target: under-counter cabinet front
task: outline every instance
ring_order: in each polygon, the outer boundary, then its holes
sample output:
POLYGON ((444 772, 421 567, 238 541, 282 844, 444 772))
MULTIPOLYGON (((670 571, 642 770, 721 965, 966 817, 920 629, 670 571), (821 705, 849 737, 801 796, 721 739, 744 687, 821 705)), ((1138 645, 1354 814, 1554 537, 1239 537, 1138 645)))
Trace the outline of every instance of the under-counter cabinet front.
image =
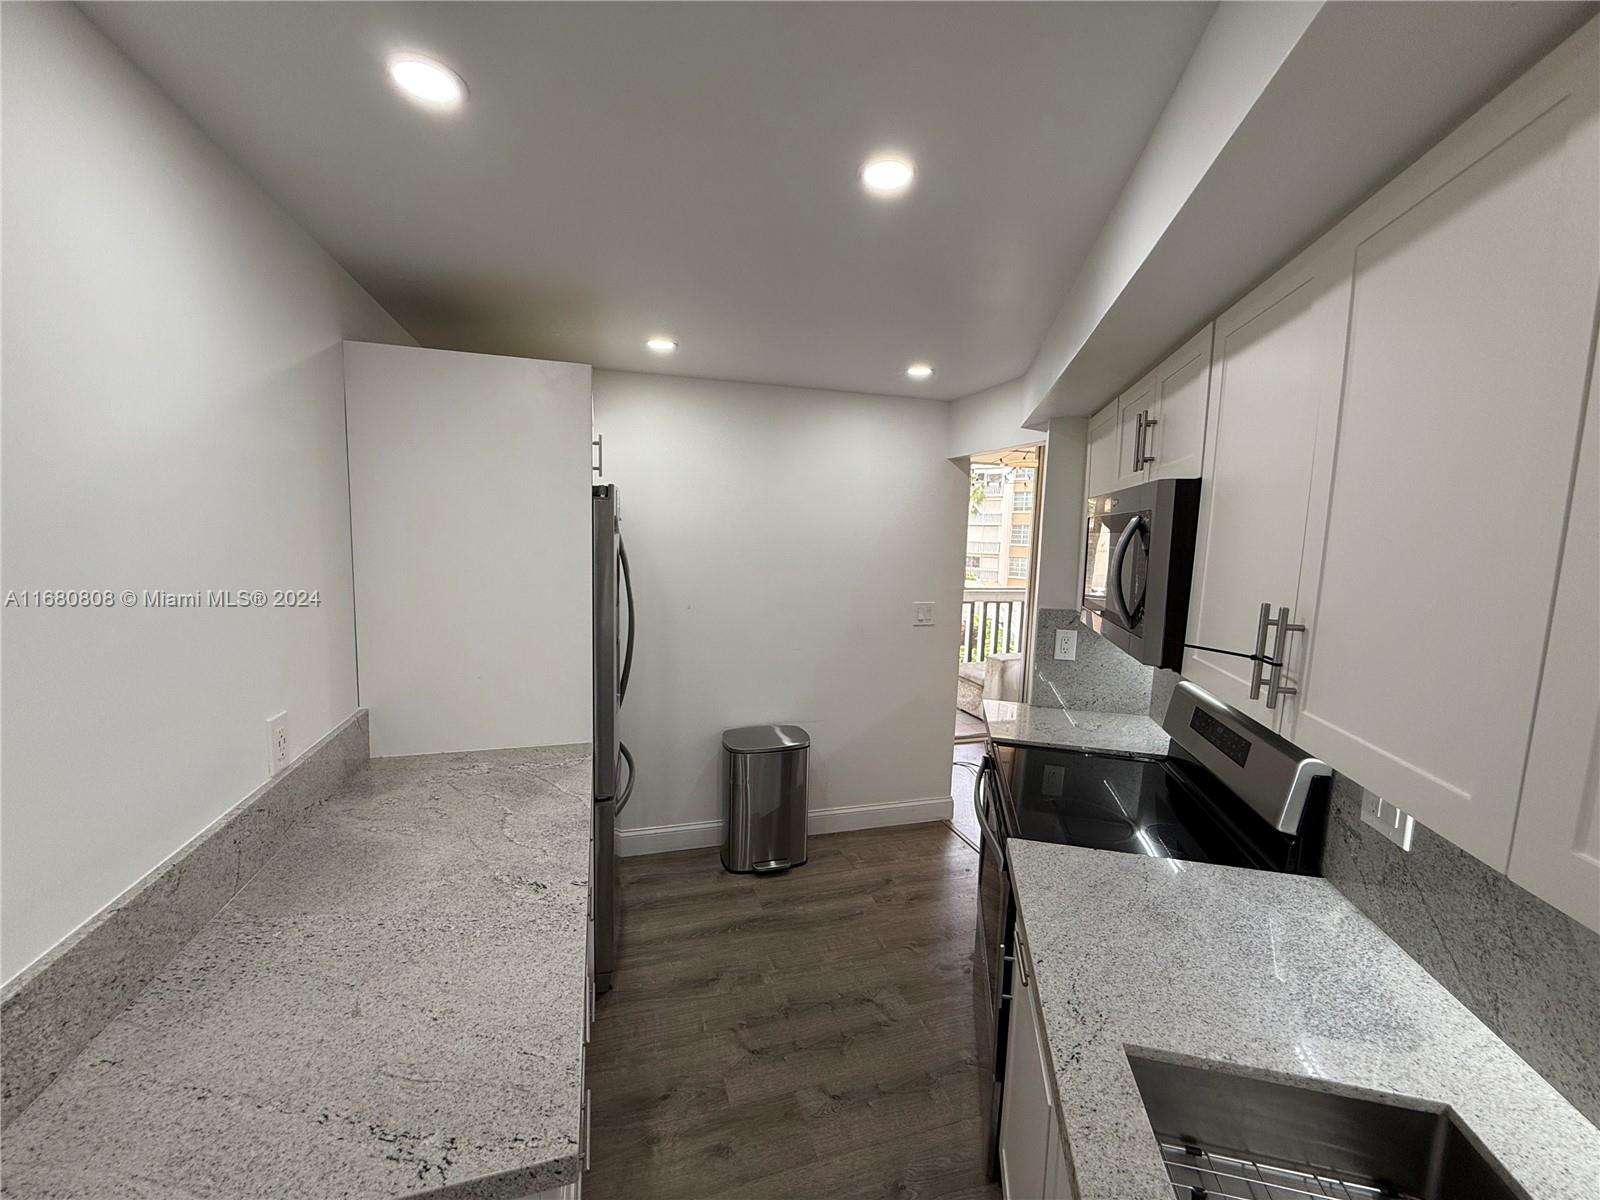
POLYGON ((1016 931, 1016 948, 999 1140, 999 1173, 1004 1200, 1073 1200, 1074 1193, 1062 1143, 1046 1037, 1038 1003, 1031 959, 1020 924, 1016 931))

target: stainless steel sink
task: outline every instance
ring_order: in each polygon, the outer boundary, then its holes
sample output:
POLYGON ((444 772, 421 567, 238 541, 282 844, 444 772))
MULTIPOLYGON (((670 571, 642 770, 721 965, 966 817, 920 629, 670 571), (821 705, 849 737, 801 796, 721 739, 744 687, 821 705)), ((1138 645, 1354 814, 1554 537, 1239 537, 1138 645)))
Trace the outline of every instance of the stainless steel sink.
POLYGON ((1178 1199, 1300 1200, 1304 1197, 1403 1198, 1410 1200, 1529 1200, 1526 1194, 1474 1140, 1449 1109, 1418 1107, 1344 1095, 1129 1054, 1129 1060, 1178 1199))

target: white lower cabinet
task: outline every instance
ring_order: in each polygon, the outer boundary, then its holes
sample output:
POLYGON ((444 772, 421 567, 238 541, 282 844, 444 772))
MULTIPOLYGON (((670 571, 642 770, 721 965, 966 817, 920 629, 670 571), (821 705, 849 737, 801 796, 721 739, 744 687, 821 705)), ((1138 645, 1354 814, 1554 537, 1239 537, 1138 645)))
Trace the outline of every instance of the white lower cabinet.
POLYGON ((1074 1194, 1058 1123, 1048 1049, 1025 939, 1019 925, 1016 936, 1017 952, 1013 980, 999 1142, 999 1170, 1004 1200, 1073 1200, 1074 1194))

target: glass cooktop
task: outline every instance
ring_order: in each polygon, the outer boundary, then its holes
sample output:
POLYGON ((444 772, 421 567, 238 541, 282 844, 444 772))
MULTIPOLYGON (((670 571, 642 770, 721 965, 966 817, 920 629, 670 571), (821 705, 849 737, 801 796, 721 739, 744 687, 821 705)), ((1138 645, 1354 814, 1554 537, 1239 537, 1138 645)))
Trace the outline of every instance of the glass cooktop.
POLYGON ((1225 816, 1216 798, 1209 795, 1204 771, 1173 760, 1142 760, 1024 747, 1003 747, 998 754, 1011 809, 1005 816, 1009 836, 1170 859, 1238 866, 1263 865, 1249 851, 1247 841, 1225 816))

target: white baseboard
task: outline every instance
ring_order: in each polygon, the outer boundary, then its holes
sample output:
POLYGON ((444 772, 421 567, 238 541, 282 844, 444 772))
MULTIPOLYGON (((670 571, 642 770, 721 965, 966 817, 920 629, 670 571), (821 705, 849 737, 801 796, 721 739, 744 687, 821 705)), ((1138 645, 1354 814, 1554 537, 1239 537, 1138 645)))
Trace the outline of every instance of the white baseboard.
POLYGON ((808 813, 808 834, 815 835, 898 825, 932 822, 951 819, 953 811, 952 797, 947 796, 834 808, 808 813))
POLYGON ((722 841, 722 822, 718 820, 618 830, 618 848, 620 855, 627 857, 720 845, 722 841))
MULTIPOLYGON (((951 796, 943 796, 827 809, 808 813, 808 836, 906 824, 924 823, 950 819, 954 810, 951 796)), ((622 830, 618 832, 619 853, 626 857, 721 845, 724 825, 720 819, 622 830)))

